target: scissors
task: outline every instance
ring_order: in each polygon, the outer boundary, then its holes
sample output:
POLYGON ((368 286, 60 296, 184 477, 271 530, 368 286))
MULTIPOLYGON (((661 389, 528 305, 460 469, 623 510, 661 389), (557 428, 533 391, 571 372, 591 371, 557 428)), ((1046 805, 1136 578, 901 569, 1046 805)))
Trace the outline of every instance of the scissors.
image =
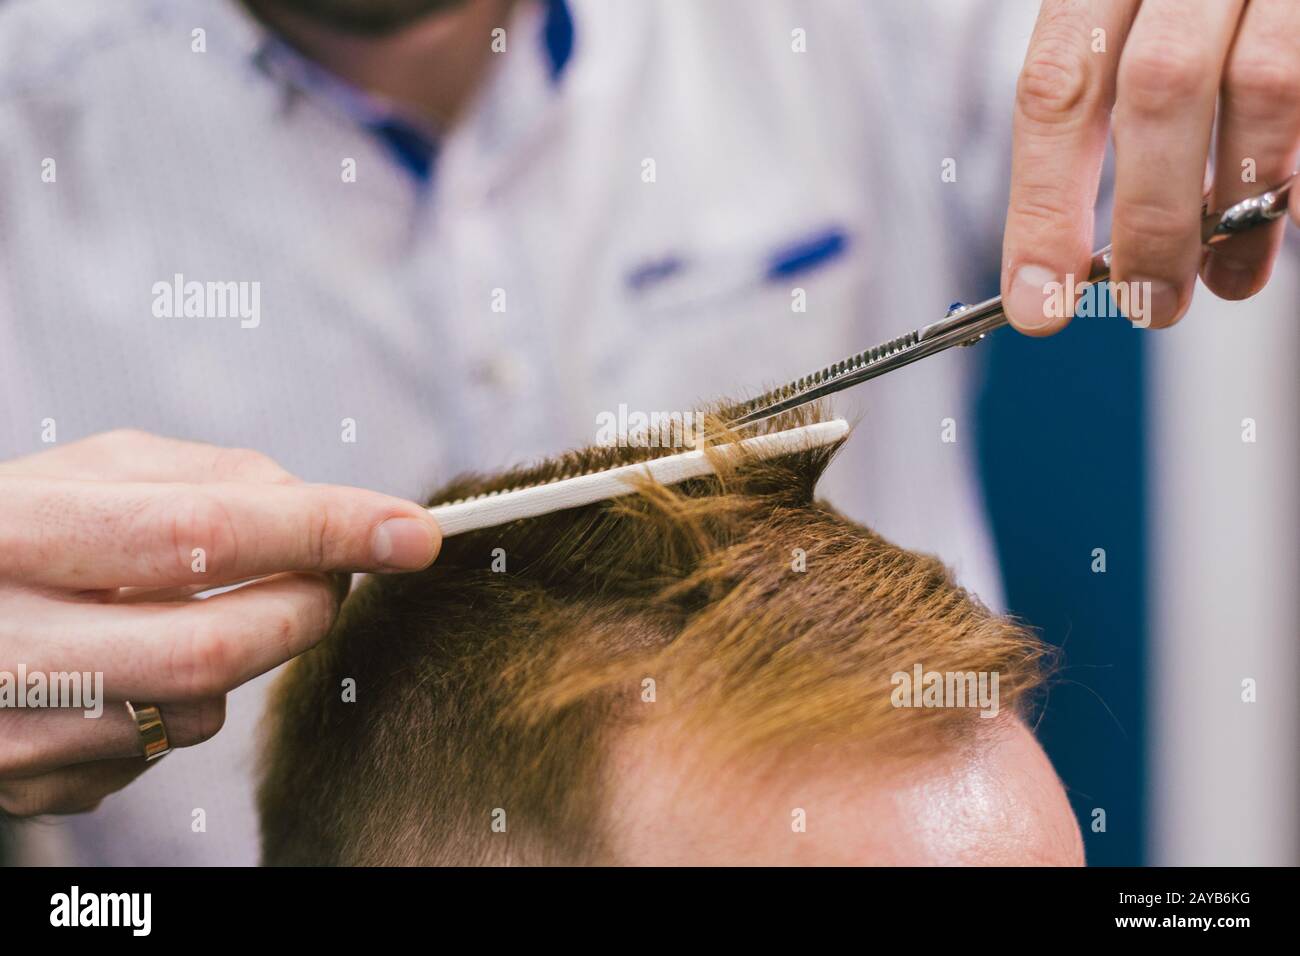
MULTIPOLYGON (((487 492, 429 507, 446 537, 594 503, 630 493, 639 477, 670 485, 714 472, 716 456, 747 455, 764 459, 835 444, 849 433, 847 421, 835 419, 747 437, 712 449, 712 456, 701 448, 606 469, 561 477, 537 484, 487 492)), ((954 304, 944 319, 846 359, 752 399, 722 414, 729 431, 765 420, 955 346, 970 346, 1007 322, 1000 296, 975 305, 954 304)), ((1208 246, 1282 217, 1295 175, 1282 184, 1216 213, 1202 212, 1202 242, 1208 246)), ((1112 254, 1109 245, 1091 257, 1089 284, 1109 280, 1112 254)))
MULTIPOLYGON (((1008 322, 1002 306, 1002 298, 998 296, 974 305, 954 304, 943 319, 866 350, 765 393, 736 407, 727 417, 730 429, 762 421, 900 368, 954 346, 970 346, 1008 322)), ((1268 190, 1219 211, 1208 211, 1208 196, 1202 207, 1202 242, 1207 248, 1284 216, 1289 193, 1298 175, 1294 175, 1268 190)), ((1109 244, 1092 255, 1087 283, 1079 285, 1080 289, 1110 279, 1111 249, 1109 244)))

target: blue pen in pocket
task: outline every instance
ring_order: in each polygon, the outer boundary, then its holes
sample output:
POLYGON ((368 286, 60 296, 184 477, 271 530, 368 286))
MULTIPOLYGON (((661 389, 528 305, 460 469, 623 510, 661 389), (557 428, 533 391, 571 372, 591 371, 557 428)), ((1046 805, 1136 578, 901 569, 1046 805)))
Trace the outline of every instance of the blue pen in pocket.
POLYGON ((818 228, 758 256, 748 250, 737 250, 703 260, 678 253, 668 253, 640 263, 626 273, 625 284, 628 293, 646 307, 656 310, 669 310, 739 295, 765 284, 783 282, 821 269, 842 258, 850 244, 849 235, 842 227, 832 225, 818 228))

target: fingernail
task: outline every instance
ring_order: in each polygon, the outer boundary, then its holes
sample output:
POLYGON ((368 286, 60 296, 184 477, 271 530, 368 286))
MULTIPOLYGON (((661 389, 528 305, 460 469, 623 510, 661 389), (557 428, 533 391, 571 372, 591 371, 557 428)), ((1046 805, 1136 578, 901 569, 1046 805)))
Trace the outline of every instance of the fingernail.
POLYGON ((1210 253, 1202 273, 1208 285, 1220 296, 1231 299, 1245 299, 1255 292, 1256 271, 1253 266, 1218 254, 1210 253))
POLYGON ((1041 329, 1060 322, 1073 312, 1073 303, 1056 302, 1059 296, 1049 296, 1049 285, 1053 283, 1061 284, 1055 271, 1036 264, 1027 264, 1021 266, 1016 272, 1011 283, 1005 305, 1008 313, 1019 328, 1031 330, 1041 329))
MULTIPOLYGON (((1130 311, 1134 313, 1128 317, 1136 326, 1143 327, 1167 324, 1177 316, 1180 304, 1180 294, 1178 288, 1171 284, 1162 280, 1145 278, 1136 278, 1130 281, 1130 287, 1136 285, 1142 290, 1141 301, 1145 304, 1139 316, 1137 309, 1130 307, 1130 311)), ((1130 302, 1136 301, 1131 295, 1130 302)))
POLYGON ((431 563, 436 554, 437 539, 429 523, 414 518, 401 517, 386 520, 375 529, 372 538, 372 554, 377 566, 396 570, 418 570, 431 563))

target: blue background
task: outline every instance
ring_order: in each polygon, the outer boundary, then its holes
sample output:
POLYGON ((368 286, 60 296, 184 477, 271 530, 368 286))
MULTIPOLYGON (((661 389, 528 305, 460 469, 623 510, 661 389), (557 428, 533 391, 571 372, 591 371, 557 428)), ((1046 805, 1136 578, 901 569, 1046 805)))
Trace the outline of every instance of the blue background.
POLYGON ((983 343, 987 364, 977 404, 981 475, 1005 582, 1008 610, 1039 630, 1047 642, 1065 649, 1060 668, 1049 690, 1038 735, 1066 786, 1083 833, 1088 862, 1093 865, 1138 865, 1145 862, 1146 592, 1147 530, 1144 515, 1146 480, 1143 335, 1121 318, 1075 318, 1063 333, 1047 339, 1032 339, 1003 328, 983 343), (1093 548, 1106 549, 1106 573, 1093 573, 1093 548), (1106 832, 1092 832, 1093 808, 1105 810, 1106 832))

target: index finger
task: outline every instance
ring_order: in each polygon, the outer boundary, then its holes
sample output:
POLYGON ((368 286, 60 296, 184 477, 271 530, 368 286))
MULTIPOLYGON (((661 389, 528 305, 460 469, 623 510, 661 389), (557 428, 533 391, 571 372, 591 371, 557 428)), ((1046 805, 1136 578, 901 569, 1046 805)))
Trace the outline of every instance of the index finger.
POLYGON ((1002 294, 1008 320, 1021 331, 1040 336, 1058 331, 1072 318, 1073 303, 1059 316, 1046 308, 1055 282, 1067 287, 1067 276, 1074 275, 1076 287, 1087 280, 1093 241, 1093 220, 1119 58, 1138 0, 1046 0, 1041 8, 1019 80, 1014 118, 1011 190, 1004 240, 1002 294))
POLYGON ((81 590, 135 586, 217 585, 284 571, 414 570, 427 566, 435 558, 441 538, 436 522, 419 505, 374 492, 340 486, 223 482, 207 484, 128 483, 0 477, 0 575, 32 585, 81 590))
POLYGON ((73 478, 107 481, 174 482, 256 481, 297 484, 297 479, 267 456, 250 449, 228 447, 166 437, 134 429, 115 429, 0 463, 0 474, 33 477, 73 478))

